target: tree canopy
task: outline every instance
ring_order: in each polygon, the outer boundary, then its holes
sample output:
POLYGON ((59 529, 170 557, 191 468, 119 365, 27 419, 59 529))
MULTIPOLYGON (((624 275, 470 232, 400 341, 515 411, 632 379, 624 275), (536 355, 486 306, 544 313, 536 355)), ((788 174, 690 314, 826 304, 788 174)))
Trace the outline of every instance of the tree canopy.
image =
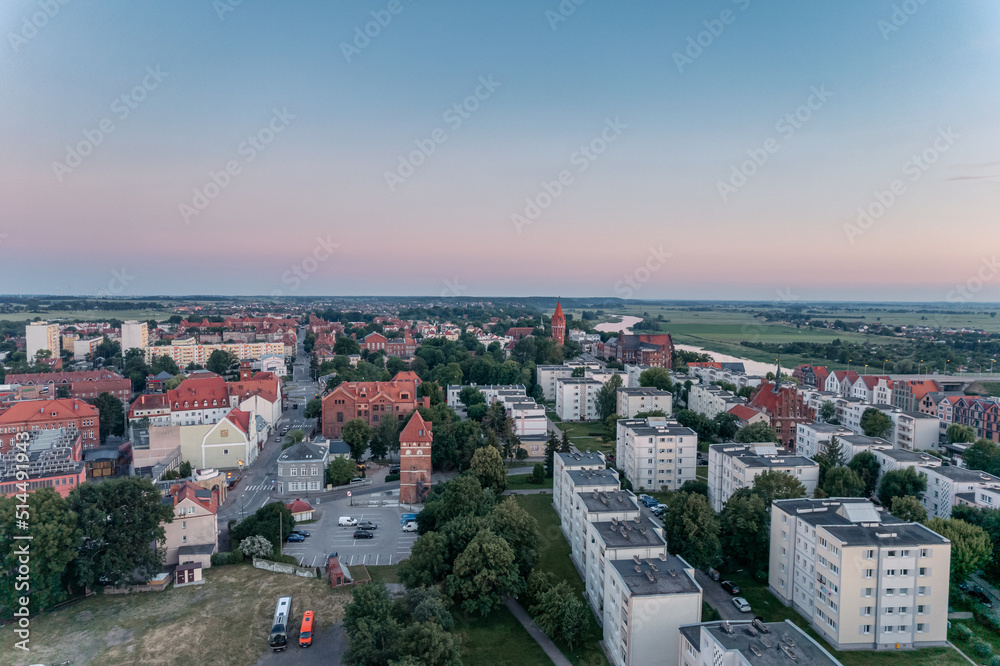
POLYGON ((749 424, 740 429, 736 434, 734 438, 735 442, 743 443, 766 442, 778 442, 778 435, 774 428, 768 423, 759 420, 758 422, 749 424))
POLYGON ((721 560, 721 543, 719 538, 720 528, 718 519, 704 495, 690 493, 677 493, 670 502, 670 510, 663 515, 663 524, 665 536, 672 552, 681 556, 696 569, 707 569, 718 565, 721 560))
POLYGON ((927 487, 927 478, 925 474, 918 472, 914 467, 889 471, 884 474, 879 484, 878 491, 879 502, 884 506, 891 506, 892 497, 912 496, 919 500, 922 496, 927 487))
POLYGON ((860 425, 865 435, 871 437, 884 437, 892 430, 892 422, 889 416, 877 408, 869 407, 863 411, 860 421, 860 425))

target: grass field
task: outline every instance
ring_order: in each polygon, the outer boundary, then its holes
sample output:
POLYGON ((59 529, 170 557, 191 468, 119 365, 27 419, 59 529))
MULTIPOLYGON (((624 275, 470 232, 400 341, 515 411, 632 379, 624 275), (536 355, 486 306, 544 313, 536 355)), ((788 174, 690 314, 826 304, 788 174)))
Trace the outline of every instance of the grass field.
POLYGON ((603 435, 603 427, 597 422, 557 422, 557 427, 568 434, 571 442, 581 451, 600 451, 606 454, 615 452, 615 442, 605 442, 603 435))
MULTIPOLYGON (((570 558, 571 550, 558 525, 558 518, 553 507, 551 494, 516 495, 516 502, 538 521, 540 534, 538 570, 550 572, 560 580, 566 580, 575 591, 583 595, 585 587, 570 558)), ((572 651, 563 645, 559 646, 565 656, 574 664, 591 666, 608 663, 598 643, 602 638, 602 632, 591 614, 587 635, 582 644, 572 651)))
POLYGON ((45 663, 100 664, 104 666, 131 664, 158 665, 214 663, 243 666, 254 663, 267 650, 267 638, 277 598, 289 594, 295 599, 293 625, 297 627, 305 610, 314 609, 319 627, 343 620, 344 605, 351 599, 348 591, 331 589, 327 581, 267 572, 244 564, 207 569, 203 585, 128 595, 99 595, 53 613, 31 619, 31 651, 28 655, 12 647, 16 638, 8 628, 3 631, 0 653, 0 664, 19 665, 45 663))
POLYGON ((524 474, 508 475, 508 490, 522 490, 549 489, 553 489, 553 478, 545 478, 541 484, 535 484, 528 481, 530 475, 524 474))
POLYGON ((165 320, 173 313, 169 310, 123 310, 119 311, 93 310, 67 310, 69 311, 34 312, 0 313, 0 320, 9 321, 17 321, 32 320, 38 318, 57 323, 64 320, 105 321, 109 319, 118 319, 123 321, 133 319, 142 321, 150 319, 165 320))
POLYGON ((456 614, 455 631, 463 636, 463 646, 462 663, 467 664, 487 664, 499 666, 521 666, 550 665, 552 662, 537 643, 505 606, 501 606, 485 618, 472 617, 460 613, 456 614))

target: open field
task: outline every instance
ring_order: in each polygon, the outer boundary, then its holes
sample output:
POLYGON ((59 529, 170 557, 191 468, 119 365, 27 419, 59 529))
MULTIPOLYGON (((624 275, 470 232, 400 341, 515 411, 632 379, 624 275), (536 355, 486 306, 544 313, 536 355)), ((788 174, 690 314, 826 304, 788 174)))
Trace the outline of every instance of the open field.
POLYGON ((31 652, 27 654, 13 648, 15 637, 10 630, 3 630, 0 664, 73 663, 107 666, 130 664, 159 665, 212 663, 239 666, 253 664, 268 650, 267 639, 277 597, 287 595, 293 596, 293 626, 298 627, 304 610, 314 610, 320 628, 342 620, 344 605, 351 599, 348 591, 331 589, 326 581, 268 572, 245 565, 231 565, 206 570, 204 585, 129 595, 99 595, 51 614, 43 614, 31 620, 31 652))
POLYGON ((504 605, 484 618, 469 616, 462 613, 456 613, 455 632, 463 635, 463 647, 462 660, 463 664, 488 664, 496 666, 537 666, 552 665, 551 661, 538 644, 504 605))
POLYGON ((508 490, 528 490, 549 489, 553 489, 553 478, 545 478, 542 483, 536 484, 529 481, 530 474, 519 474, 508 476, 508 490))
POLYGON ((105 321, 109 319, 130 320, 146 320, 150 319, 165 320, 173 313, 169 310, 111 310, 107 311, 101 310, 72 310, 68 311, 0 313, 0 320, 7 321, 19 321, 32 320, 37 317, 55 323, 65 320, 105 321))
POLYGON ((614 441, 606 443, 603 437, 603 428, 600 423, 596 422, 556 422, 557 427, 568 434, 571 442, 581 451, 599 451, 614 454, 616 445, 614 441))

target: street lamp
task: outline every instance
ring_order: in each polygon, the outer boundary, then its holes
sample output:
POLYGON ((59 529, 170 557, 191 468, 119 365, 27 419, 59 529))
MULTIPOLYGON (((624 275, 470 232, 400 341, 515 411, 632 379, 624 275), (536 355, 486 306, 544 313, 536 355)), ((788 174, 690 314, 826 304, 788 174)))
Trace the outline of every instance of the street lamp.
POLYGON ((947 376, 948 372, 948 364, 950 363, 950 359, 948 359, 949 360, 946 360, 945 369, 945 373, 947 376))
POLYGON ((853 359, 849 359, 848 363, 848 367, 847 371, 849 374, 850 370, 850 367, 852 360, 853 359))
POLYGON ((888 359, 886 357, 883 362, 883 373, 881 374, 885 375, 885 370, 886 364, 888 359))
POLYGON ((865 364, 864 366, 864 370, 863 374, 867 375, 867 370, 868 364, 865 364))

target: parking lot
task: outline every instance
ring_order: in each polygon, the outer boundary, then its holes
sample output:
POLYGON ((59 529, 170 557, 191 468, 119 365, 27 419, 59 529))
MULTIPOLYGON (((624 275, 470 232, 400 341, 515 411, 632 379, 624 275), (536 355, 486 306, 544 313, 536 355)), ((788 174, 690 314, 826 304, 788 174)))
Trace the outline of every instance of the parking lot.
POLYGON ((313 505, 320 514, 316 522, 300 525, 301 529, 309 532, 310 536, 303 542, 284 543, 283 553, 297 558, 302 566, 324 566, 329 553, 337 552, 341 561, 349 566, 357 564, 378 565, 390 565, 408 557, 417 536, 415 532, 402 532, 401 515, 409 510, 398 506, 398 492, 391 494, 366 494, 355 497, 323 501, 313 505), (340 527, 337 522, 342 515, 375 523, 374 537, 370 539, 353 539, 355 527, 340 527))

